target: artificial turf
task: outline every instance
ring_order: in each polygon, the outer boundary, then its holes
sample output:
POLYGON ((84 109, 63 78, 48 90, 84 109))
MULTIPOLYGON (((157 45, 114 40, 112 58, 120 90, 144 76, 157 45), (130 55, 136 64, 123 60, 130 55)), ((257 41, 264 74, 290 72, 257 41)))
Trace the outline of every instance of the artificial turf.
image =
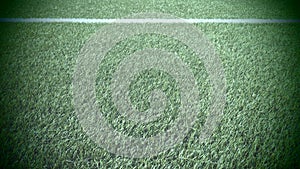
MULTIPOLYGON (((99 67, 97 79, 97 100, 106 114, 107 118, 115 129, 134 136, 147 137, 167 128, 172 124, 172 118, 176 118, 176 112, 180 98, 176 84, 170 76, 158 71, 150 70, 136 77, 130 88, 130 94, 133 105, 142 110, 149 108, 147 100, 151 90, 161 87, 167 94, 171 102, 167 107, 166 115, 152 124, 135 126, 118 115, 110 99, 110 90, 106 88, 115 67, 122 58, 134 51, 149 47, 157 47, 178 53, 182 60, 190 67, 198 82, 202 99, 197 122, 182 143, 169 150, 151 158, 134 159, 117 156, 96 145, 83 131, 75 113, 72 91, 72 82, 77 56, 87 39, 104 25, 98 24, 0 23, 1 31, 0 42, 0 112, 1 142, 0 155, 1 168, 193 168, 299 168, 299 148, 300 92, 299 88, 300 80, 300 39, 300 24, 194 24, 198 29, 203 32, 214 46, 222 61, 225 71, 227 85, 226 92, 226 106, 221 123, 208 141, 203 143, 198 142, 201 127, 208 112, 209 89, 210 85, 202 62, 180 43, 169 38, 155 35, 142 35, 126 40, 114 48, 99 67)), ((257 13, 248 9, 246 4, 239 4, 244 7, 234 12, 225 11, 229 6, 212 3, 212 8, 206 7, 202 16, 195 12, 200 5, 195 0, 190 3, 174 3, 169 7, 165 4, 161 8, 147 7, 158 11, 176 13, 185 17, 231 17, 280 18, 293 17, 285 9, 277 8, 273 10, 265 9, 257 13), (192 8, 190 13, 182 9, 192 8)), ((112 6, 116 13, 110 11, 109 5, 99 5, 98 9, 91 8, 90 4, 70 5, 70 12, 64 13, 62 9, 52 14, 51 5, 44 4, 45 14, 37 9, 27 13, 1 14, 3 16, 20 17, 63 17, 117 17, 129 13, 140 12, 143 6, 133 5, 128 1, 123 8, 112 6), (77 9, 83 14, 75 12, 75 8, 83 5, 84 9, 77 9), (87 12, 84 8, 101 12, 87 12)), ((256 5, 248 5, 254 9, 256 5)), ((24 7, 26 12, 30 7, 24 7)), ((209 6, 208 2, 202 6, 209 6)))

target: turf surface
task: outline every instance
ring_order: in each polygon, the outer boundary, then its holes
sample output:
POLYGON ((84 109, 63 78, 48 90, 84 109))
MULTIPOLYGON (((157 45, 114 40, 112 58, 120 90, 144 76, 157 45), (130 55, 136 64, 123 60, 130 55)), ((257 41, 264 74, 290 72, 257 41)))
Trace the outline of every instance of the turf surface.
POLYGON ((204 0, 191 0, 187 2, 185 1, 171 0, 167 1, 155 0, 128 0, 124 1, 112 0, 90 0, 86 1, 76 0, 67 0, 63 1, 57 0, 50 1, 44 0, 29 0, 31 1, 23 0, 10 0, 12 1, 3 0, 0 9, 0 17, 48 17, 57 18, 61 17, 66 18, 70 17, 81 18, 115 18, 122 17, 136 13, 145 12, 159 12, 172 14, 178 17, 189 18, 259 18, 266 19, 264 18, 291 19, 299 19, 299 1, 293 0, 287 0, 283 1, 279 0, 255 0, 251 1, 243 0, 229 0, 225 1, 215 0, 208 1, 204 0))
MULTIPOLYGON (((226 72, 227 90, 226 107, 221 124, 208 142, 199 143, 197 139, 206 113, 208 114, 209 84, 202 62, 196 59, 190 51, 177 42, 169 38, 150 35, 135 37, 117 45, 99 68, 97 83, 97 98, 103 110, 107 110, 106 116, 116 130, 122 131, 134 136, 147 137, 167 128, 172 122, 172 118, 165 117, 148 126, 134 126, 118 116, 113 104, 109 100, 109 90, 105 87, 116 64, 125 56, 133 51, 149 47, 160 47, 179 54, 192 70, 200 84, 199 89, 203 99, 198 121, 183 142, 172 149, 151 158, 133 159, 116 156, 99 147, 85 135, 76 116, 72 99, 72 78, 78 53, 88 38, 104 25, 82 24, 4 23, 0 23, 1 32, 0 41, 0 86, 1 134, 0 163, 3 168, 148 168, 285 168, 300 167, 298 159, 300 150, 299 144, 300 80, 300 49, 300 24, 196 24, 195 26, 205 33, 219 54, 226 72), (155 129, 146 131, 152 124, 155 129)), ((198 2, 182 3, 164 3, 158 7, 143 5, 143 0, 134 5, 128 1, 120 6, 120 2, 110 3, 104 1, 100 6, 73 2, 65 11, 60 7, 66 5, 53 2, 38 9, 29 7, 39 5, 34 1, 24 4, 24 10, 18 8, 19 12, 0 14, 7 17, 82 17, 115 18, 129 13, 140 12, 148 9, 163 12, 169 12, 184 17, 212 18, 216 17, 229 18, 294 18, 291 14, 284 8, 266 9, 268 2, 264 1, 265 7, 260 6, 258 2, 251 4, 242 3, 238 4, 227 2, 231 5, 206 2, 204 10, 200 11, 198 2), (253 12, 254 7, 264 9, 260 12, 253 12), (236 5, 238 10, 226 11, 236 5), (54 4, 58 6, 59 10, 53 10, 54 4), (112 13, 111 9, 118 11, 112 13)), ((166 113, 175 118, 179 95, 171 77, 160 72, 149 71, 137 76, 131 87, 131 98, 134 105, 142 110, 149 108, 147 100, 150 91, 156 88, 164 89, 171 101, 166 113), (157 83, 153 85, 149 78, 157 83)))

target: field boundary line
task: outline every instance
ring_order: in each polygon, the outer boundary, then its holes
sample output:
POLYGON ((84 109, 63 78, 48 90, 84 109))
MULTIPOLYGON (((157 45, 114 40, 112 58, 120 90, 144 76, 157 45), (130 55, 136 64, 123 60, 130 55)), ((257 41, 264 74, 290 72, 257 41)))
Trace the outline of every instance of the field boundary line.
POLYGON ((85 18, 0 18, 0 22, 13 23, 76 23, 93 24, 114 23, 230 23, 228 24, 235 23, 237 24, 242 23, 256 24, 277 23, 300 23, 300 19, 161 19, 157 18, 139 19, 107 19, 85 18))

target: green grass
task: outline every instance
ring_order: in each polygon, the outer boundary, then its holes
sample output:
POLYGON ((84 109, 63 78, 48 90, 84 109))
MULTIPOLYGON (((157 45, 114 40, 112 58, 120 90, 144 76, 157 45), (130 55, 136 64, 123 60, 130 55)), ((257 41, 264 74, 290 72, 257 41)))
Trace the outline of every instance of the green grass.
POLYGON ((44 0, 32 0, 28 1, 24 0, 9 0, 11 1, 3 0, 0 9, 0 17, 64 17, 62 18, 70 17, 93 18, 114 18, 123 17, 131 14, 143 12, 160 12, 172 14, 178 17, 189 18, 268 18, 288 18, 290 19, 295 18, 299 19, 299 2, 296 0, 287 0, 283 1, 279 0, 254 0, 250 1, 244 0, 229 0, 225 1, 215 0, 208 1, 204 0, 197 0, 183 1, 171 0, 167 1, 163 0, 128 0, 124 1, 114 0, 90 0, 86 1, 76 0, 67 0, 63 1, 57 0, 50 1, 44 0))
MULTIPOLYGON (((131 135, 147 137, 167 128, 173 123, 167 115, 176 118, 179 96, 173 79, 166 74, 151 70, 137 76, 131 86, 131 97, 134 105, 142 110, 149 108, 147 97, 152 89, 159 88, 165 90, 170 100, 166 115, 152 124, 135 126, 119 116, 114 106, 110 101, 110 91, 106 88, 112 73, 118 62, 131 53, 146 47, 160 47, 179 54, 181 58, 192 70, 199 84, 199 90, 202 98, 198 121, 182 143, 167 151, 152 158, 133 159, 116 156, 97 146, 82 130, 74 109, 71 86, 76 61, 79 52, 88 38, 104 25, 88 24, 0 23, 1 32, 0 41, 0 123, 1 131, 0 168, 156 168, 287 168, 300 167, 298 159, 300 150, 299 143, 300 97, 300 49, 300 24, 195 24, 204 33, 215 47, 222 61, 226 74, 227 88, 226 107, 221 123, 208 142, 201 143, 197 140, 207 112, 210 85, 202 62, 180 43, 169 38, 152 35, 138 36, 118 44, 99 67, 97 82, 97 98, 108 119, 115 129, 131 135), (149 78, 157 83, 153 85, 149 78), (153 130, 147 131, 152 126, 153 130)), ((100 5, 92 8, 91 4, 75 3, 68 6, 66 14, 61 9, 53 13, 54 2, 28 13, 30 5, 37 5, 33 1, 24 5, 24 10, 10 15, 0 14, 3 16, 22 17, 116 17, 149 9, 164 12, 169 12, 184 17, 212 18, 217 17, 241 18, 245 17, 262 18, 284 18, 290 16, 286 9, 278 8, 271 10, 267 9, 267 0, 263 8, 258 1, 248 7, 246 2, 229 6, 213 3, 210 9, 206 1, 204 11, 199 9, 200 3, 193 1, 187 4, 173 3, 164 3, 158 7, 142 5, 143 0, 135 5, 129 2, 120 7, 118 3, 100 5), (228 12, 224 10, 236 6, 244 6, 228 12), (256 7, 263 10, 262 13, 251 11, 256 7), (74 9, 82 6, 77 14, 74 9), (185 12, 190 6, 192 11, 185 12), (96 9, 90 12, 84 9, 96 9), (108 10, 115 9, 117 13, 108 10), (40 12, 43 8, 47 12, 40 12)))

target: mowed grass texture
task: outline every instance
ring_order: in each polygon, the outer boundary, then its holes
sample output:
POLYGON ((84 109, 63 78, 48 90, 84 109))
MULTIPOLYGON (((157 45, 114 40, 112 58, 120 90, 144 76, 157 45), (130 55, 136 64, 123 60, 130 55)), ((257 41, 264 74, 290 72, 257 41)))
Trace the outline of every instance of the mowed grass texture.
POLYGON ((225 1, 215 0, 208 1, 204 0, 191 0, 187 1, 169 0, 167 1, 163 0, 128 0, 124 1, 114 0, 89 0, 85 1, 77 0, 64 0, 66 1, 54 0, 51 1, 43 0, 38 1, 34 0, 4 0, 0 2, 0 17, 23 17, 27 18, 31 17, 70 18, 121 18, 135 13, 146 12, 158 12, 172 14, 178 17, 187 18, 259 18, 266 19, 264 18, 291 19, 299 19, 299 9, 300 3, 296 0, 254 0, 250 1, 244 0, 229 0, 225 1))
MULTIPOLYGON (((129 95, 133 106, 142 111, 150 107, 148 99, 152 90, 163 89, 169 101, 162 117, 151 123, 136 125, 118 114, 116 107, 111 100, 111 92, 108 87, 112 75, 120 61, 134 52, 147 48, 161 48, 178 55, 190 68, 197 82, 201 100, 197 121, 182 143, 169 150, 151 158, 134 159, 117 156, 96 145, 84 132, 75 113, 72 91, 72 82, 77 58, 80 50, 88 39, 105 24, 9 23, 0 23, 0 126, 1 130, 0 143, 0 168, 300 168, 299 160, 300 120, 300 48, 300 27, 298 23, 288 24, 194 24, 198 29, 203 32, 214 46, 222 61, 226 78, 226 105, 221 123, 208 141, 203 143, 199 142, 202 126, 209 111, 210 92, 211 85, 202 61, 187 46, 171 38, 153 34, 139 35, 123 41, 113 48, 99 66, 96 84, 97 101, 106 118, 114 129, 131 136, 140 137, 149 137, 169 128, 177 116, 180 99, 177 84, 171 76, 161 71, 149 70, 137 75, 131 83, 129 95)), ((137 12, 152 11, 170 13, 179 17, 196 18, 297 18, 296 14, 287 8, 283 2, 256 1, 235 3, 235 1, 222 2, 218 1, 165 2, 125 1, 127 2, 108 1, 84 3, 75 1, 69 4, 55 1, 46 3, 31 1, 27 3, 12 3, 11 10, 1 10, 1 17, 51 17, 116 18, 137 12)))
MULTIPOLYGON (((187 168, 191 167, 218 168, 283 168, 298 165, 299 141, 299 39, 295 38, 299 35, 299 25, 292 24, 246 25, 215 24, 195 25, 204 32, 214 45, 222 60, 226 71, 227 89, 227 95, 226 106, 222 122, 209 141, 204 143, 197 142, 203 120, 207 111, 207 100, 209 96, 206 72, 201 62, 195 59, 190 51, 168 38, 147 35, 130 39, 120 44, 112 51, 99 68, 99 75, 97 81, 97 90, 98 100, 108 112, 107 119, 113 121, 112 126, 118 130, 137 136, 146 137, 169 125, 168 120, 156 121, 158 127, 148 133, 144 131, 142 124, 134 131, 128 123, 121 123, 122 119, 113 120, 114 107, 112 103, 105 99, 109 93, 100 82, 107 83, 113 66, 108 65, 118 62, 123 55, 119 53, 118 49, 127 48, 129 52, 148 46, 156 45, 174 52, 178 50, 182 59, 191 67, 195 76, 202 84, 199 89, 203 99, 202 110, 198 121, 183 142, 172 149, 152 158, 133 159, 116 156, 99 147, 84 134, 74 111, 71 86, 75 63, 80 49, 89 37, 102 26, 100 25, 64 24, 17 24, 1 23, 2 29, 1 48, 1 165, 6 167, 35 168, 127 168, 187 168), (194 62, 188 61, 185 56, 194 62), (132 43, 140 41, 145 43, 132 43)), ((147 88, 161 87, 172 82, 172 78, 158 72, 149 71, 137 77, 131 88, 131 94, 134 105, 147 108, 147 98, 138 98, 139 93, 147 95, 147 88), (147 80, 149 77, 156 80, 158 85, 153 87, 147 80)), ((176 101, 179 97, 176 93, 176 84, 172 83, 169 92, 171 102, 170 109, 176 110, 176 101)))

